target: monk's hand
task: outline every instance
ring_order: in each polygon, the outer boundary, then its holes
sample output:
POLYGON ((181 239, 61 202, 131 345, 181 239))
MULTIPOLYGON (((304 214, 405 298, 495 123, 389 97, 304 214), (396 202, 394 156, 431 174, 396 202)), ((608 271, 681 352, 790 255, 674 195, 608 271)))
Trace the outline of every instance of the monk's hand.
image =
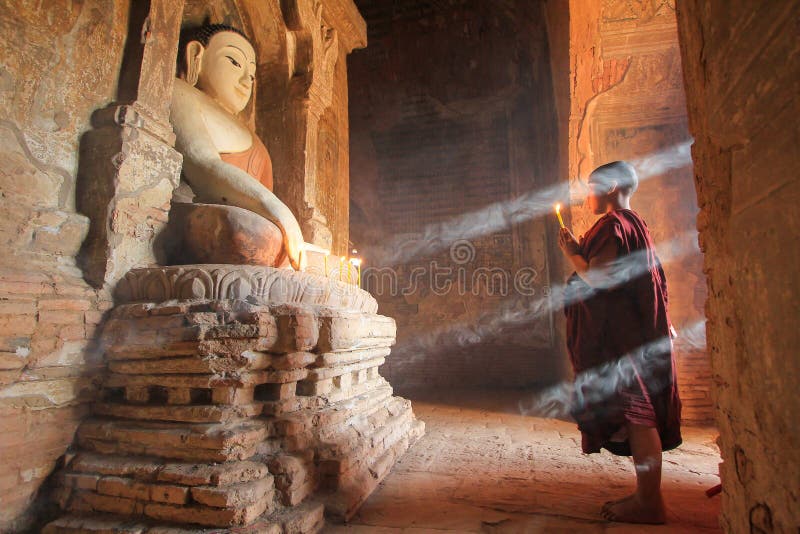
POLYGON ((559 232, 559 246, 565 255, 568 256, 579 255, 580 251, 579 244, 577 240, 570 230, 566 228, 561 228, 559 232))

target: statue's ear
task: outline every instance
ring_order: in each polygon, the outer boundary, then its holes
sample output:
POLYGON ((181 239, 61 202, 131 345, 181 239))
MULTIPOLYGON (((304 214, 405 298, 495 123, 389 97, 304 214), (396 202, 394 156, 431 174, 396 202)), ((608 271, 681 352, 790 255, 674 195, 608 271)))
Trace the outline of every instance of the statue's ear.
POLYGON ((204 51, 203 45, 198 41, 192 41, 186 44, 186 65, 185 76, 186 82, 193 86, 197 84, 201 67, 202 58, 204 51))

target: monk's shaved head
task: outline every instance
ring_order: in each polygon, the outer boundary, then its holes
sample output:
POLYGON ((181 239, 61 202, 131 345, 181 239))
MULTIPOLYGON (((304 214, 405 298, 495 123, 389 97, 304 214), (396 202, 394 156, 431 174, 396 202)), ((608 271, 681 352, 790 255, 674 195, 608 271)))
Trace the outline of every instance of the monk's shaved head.
POLYGON ((626 194, 631 194, 637 189, 639 180, 634 167, 625 161, 615 161, 603 165, 595 169, 591 174, 588 182, 597 184, 610 189, 612 182, 616 182, 619 189, 626 194))

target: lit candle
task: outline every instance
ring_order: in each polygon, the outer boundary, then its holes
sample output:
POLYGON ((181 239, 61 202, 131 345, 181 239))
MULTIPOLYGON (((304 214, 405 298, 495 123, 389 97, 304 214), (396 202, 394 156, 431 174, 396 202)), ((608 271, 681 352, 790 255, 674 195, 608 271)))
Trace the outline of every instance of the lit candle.
POLYGON ((361 259, 356 258, 352 258, 350 261, 356 268, 357 269, 356 274, 356 286, 360 288, 361 270, 361 259))
POLYGON ((323 273, 325 277, 328 277, 329 273, 328 272, 328 258, 330 254, 325 254, 324 257, 324 273, 323 273))
POLYGON ((564 222, 560 212, 561 205, 562 204, 559 203, 555 204, 555 211, 561 228, 565 228, 564 222))

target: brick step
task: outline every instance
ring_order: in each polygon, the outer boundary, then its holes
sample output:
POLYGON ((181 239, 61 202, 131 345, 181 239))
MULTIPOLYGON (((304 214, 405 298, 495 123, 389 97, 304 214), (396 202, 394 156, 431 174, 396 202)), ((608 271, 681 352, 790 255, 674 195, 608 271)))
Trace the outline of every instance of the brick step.
POLYGON ((297 397, 301 402, 301 409, 296 412, 288 413, 275 420, 275 426, 279 435, 289 435, 298 433, 304 430, 311 430, 313 416, 313 426, 317 429, 323 429, 327 426, 340 424, 354 414, 362 414, 371 409, 370 407, 391 396, 392 388, 383 378, 368 385, 372 386, 360 395, 351 397, 339 403, 330 403, 323 399, 301 396, 297 397), (292 428, 291 433, 286 430, 292 428))
POLYGON ((282 504, 286 506, 294 506, 303 500, 317 489, 316 467, 313 454, 285 454, 281 453, 274 456, 269 462, 269 471, 275 478, 274 483, 282 504))
POLYGON ((285 417, 295 412, 309 410, 318 410, 365 395, 374 390, 386 386, 388 383, 376 373, 372 375, 367 375, 367 379, 362 383, 351 385, 345 390, 340 389, 334 381, 329 391, 323 395, 306 395, 307 391, 300 390, 300 394, 277 400, 263 402, 263 416, 285 417))
POLYGON ((102 398, 107 402, 114 402, 137 406, 147 405, 156 406, 175 406, 198 405, 239 405, 252 404, 254 400, 254 386, 189 387, 182 387, 155 385, 139 385, 133 384, 119 385, 125 381, 115 381, 113 386, 104 388, 102 398))
POLYGON ((332 378, 370 368, 376 368, 385 363, 385 357, 381 356, 339 366, 310 369, 306 378, 309 381, 318 381, 332 378))
POLYGON ((355 382, 351 380, 349 386, 344 381, 333 379, 333 389, 328 393, 319 397, 328 405, 334 405, 351 401, 355 398, 368 394, 371 391, 387 386, 391 387, 387 381, 379 375, 377 367, 374 367, 368 370, 359 372, 359 380, 355 382))
POLYGON ((80 451, 68 465, 69 471, 64 475, 73 478, 68 485, 82 489, 91 489, 91 479, 85 477, 104 476, 127 477, 138 481, 177 484, 185 486, 225 486, 265 478, 269 473, 268 465, 257 461, 236 461, 214 464, 203 464, 179 462, 169 462, 158 458, 137 456, 105 455, 80 451))
POLYGON ((322 409, 318 410, 317 414, 319 422, 318 426, 323 433, 325 428, 345 424, 349 418, 367 416, 375 410, 380 408, 385 400, 391 397, 394 389, 380 376, 371 386, 373 386, 362 394, 333 403, 322 409))
POLYGON ((42 529, 42 534, 144 534, 149 530, 146 522, 133 521, 128 518, 104 514, 100 514, 85 516, 72 514, 63 516, 48 524, 42 529))
POLYGON ((375 348, 363 348, 352 350, 332 352, 327 352, 316 356, 314 367, 333 367, 341 365, 345 365, 371 359, 388 356, 392 350, 388 347, 379 347, 375 348))
POLYGON ((93 418, 81 424, 77 434, 78 444, 85 450, 105 454, 115 454, 159 457, 184 461, 219 462, 247 459, 255 454, 258 444, 275 432, 271 423, 263 420, 251 420, 236 424, 218 425, 199 424, 195 425, 168 423, 154 423, 93 418))
POLYGON ((216 353, 235 354, 246 350, 280 352, 292 352, 296 350, 305 350, 305 347, 294 348, 288 339, 282 343, 273 326, 267 325, 234 323, 222 325, 202 325, 182 326, 158 329, 145 329, 141 327, 142 320, 115 321, 111 320, 106 323, 105 335, 114 345, 114 350, 108 354, 110 361, 121 359, 147 359, 147 354, 158 358, 165 354, 154 347, 167 347, 167 352, 184 347, 189 347, 191 343, 196 344, 199 353, 204 354, 216 353))
POLYGON ((286 414, 275 421, 276 433, 281 436, 289 436, 313 432, 319 434, 326 432, 326 428, 344 425, 347 419, 357 414, 368 414, 380 407, 381 403, 392 395, 392 388, 381 378, 382 382, 376 382, 377 387, 373 387, 357 397, 353 397, 339 403, 326 405, 322 408, 317 407, 286 414))
POLYGON ((249 386, 269 382, 281 383, 289 380, 269 380, 270 378, 285 376, 287 371, 304 368, 316 361, 315 355, 307 352, 296 352, 291 354, 281 355, 271 355, 270 361, 265 370, 231 372, 227 371, 218 373, 203 371, 203 374, 191 373, 171 373, 158 366, 157 362, 170 362, 170 360, 183 360, 187 358, 202 360, 202 356, 190 354, 180 358, 166 358, 151 360, 153 373, 112 373, 108 375, 105 385, 109 387, 140 386, 191 387, 204 388, 230 386, 249 386), (272 374, 268 371, 284 371, 272 374))
POLYGON ((388 473, 402 454, 410 447, 412 431, 403 435, 369 464, 361 464, 340 475, 338 485, 332 493, 325 500, 326 514, 331 518, 338 521, 346 521, 350 519, 388 473))
POLYGON ((94 411, 97 415, 115 417, 124 419, 192 423, 228 423, 251 418, 261 414, 263 407, 258 403, 225 406, 217 405, 170 405, 164 406, 142 405, 132 405, 109 402, 95 403, 94 411))
MULTIPOLYGON (((267 518, 271 524, 279 524, 283 530, 274 532, 276 534, 315 534, 319 532, 325 527, 325 510, 324 503, 315 499, 308 499, 298 505, 277 510, 267 518)), ((273 534, 265 529, 263 534, 273 534)))
POLYGON ((348 424, 362 435, 367 436, 374 436, 376 432, 385 427, 388 421, 395 415, 407 410, 411 409, 410 401, 400 397, 392 397, 389 401, 364 417, 353 417, 355 418, 348 424))
POLYGON ((128 477, 109 475, 99 475, 83 473, 65 473, 64 478, 62 501, 66 503, 63 508, 71 509, 74 498, 71 494, 76 492, 81 494, 80 500, 85 500, 85 493, 92 493, 102 496, 117 497, 146 503, 151 502, 175 505, 201 505, 216 508, 241 508, 253 504, 266 494, 274 491, 273 476, 267 472, 263 477, 245 482, 238 482, 223 486, 200 485, 188 486, 158 482, 147 482, 128 477))
POLYGON ((335 340, 335 344, 332 345, 320 339, 319 350, 323 353, 349 352, 355 349, 372 349, 389 348, 395 344, 395 337, 366 337, 360 338, 356 337, 348 340, 335 340))
POLYGON ((218 339, 259 339, 273 352, 291 352, 295 350, 307 350, 316 346, 323 352, 369 346, 390 346, 394 343, 396 328, 394 320, 379 315, 322 308, 317 309, 293 305, 253 307, 251 311, 242 311, 234 313, 204 312, 182 314, 177 311, 172 315, 146 316, 148 312, 135 316, 117 307, 107 329, 117 347, 132 352, 143 346, 140 341, 144 336, 151 345, 161 346, 172 343, 218 339))
POLYGON ((108 363, 108 368, 112 373, 123 374, 149 375, 172 374, 205 374, 210 375, 228 373, 238 373, 269 368, 272 362, 272 356, 267 352, 245 351, 236 357, 191 355, 181 357, 140 360, 113 360, 108 363))
POLYGON ((398 397, 392 397, 390 393, 381 402, 370 404, 365 410, 351 414, 349 418, 336 425, 329 426, 320 430, 318 436, 324 442, 335 442, 340 439, 342 432, 354 433, 360 439, 365 439, 370 437, 381 427, 385 425, 392 415, 404 410, 405 406, 397 406, 405 400, 398 397))
POLYGON ((415 420, 411 406, 389 417, 382 426, 375 428, 369 433, 364 435, 335 437, 329 442, 334 444, 320 449, 320 470, 327 476, 344 473, 363 465, 371 465, 372 461, 395 443, 409 433, 415 420))
POLYGON ((323 402, 322 406, 356 397, 376 386, 386 384, 385 380, 379 375, 377 365, 366 369, 360 370, 355 373, 344 374, 336 377, 317 381, 304 381, 298 382, 296 395, 307 397, 319 397, 323 402), (374 382, 373 386, 361 386, 368 382, 374 382))
POLYGON ((394 344, 396 333, 396 325, 393 319, 379 315, 333 311, 327 316, 319 316, 319 337, 316 350, 320 353, 351 350, 356 348, 379 347, 388 347, 394 344))
POLYGON ((314 354, 301 351, 285 354, 274 354, 258 351, 245 350, 236 356, 192 354, 175 357, 157 358, 133 360, 114 360, 109 363, 109 368, 112 372, 107 383, 110 387, 130 385, 156 385, 180 387, 213 387, 219 381, 242 385, 259 383, 292 381, 280 377, 289 376, 315 362, 317 358, 314 354))
POLYGON ((229 508, 212 507, 200 504, 178 505, 146 501, 79 490, 72 493, 66 507, 68 511, 86 514, 101 512, 136 518, 148 518, 158 521, 214 527, 228 527, 249 525, 265 512, 269 513, 274 505, 274 491, 265 485, 254 491, 265 490, 252 502, 229 508))
POLYGON ((185 341, 166 343, 155 346, 149 342, 144 343, 135 343, 115 344, 106 349, 105 354, 106 361, 127 360, 156 359, 191 356, 198 353, 200 343, 197 341, 185 341))
MULTIPOLYGON (((49 523, 41 532, 45 534, 220 534, 220 528, 207 528, 200 526, 189 527, 157 522, 143 518, 135 520, 127 517, 103 513, 88 515, 67 515, 49 523)), ((321 531, 325 524, 323 503, 316 501, 309 501, 288 509, 279 509, 268 515, 263 515, 249 525, 231 529, 231 534, 315 534, 321 531)))

